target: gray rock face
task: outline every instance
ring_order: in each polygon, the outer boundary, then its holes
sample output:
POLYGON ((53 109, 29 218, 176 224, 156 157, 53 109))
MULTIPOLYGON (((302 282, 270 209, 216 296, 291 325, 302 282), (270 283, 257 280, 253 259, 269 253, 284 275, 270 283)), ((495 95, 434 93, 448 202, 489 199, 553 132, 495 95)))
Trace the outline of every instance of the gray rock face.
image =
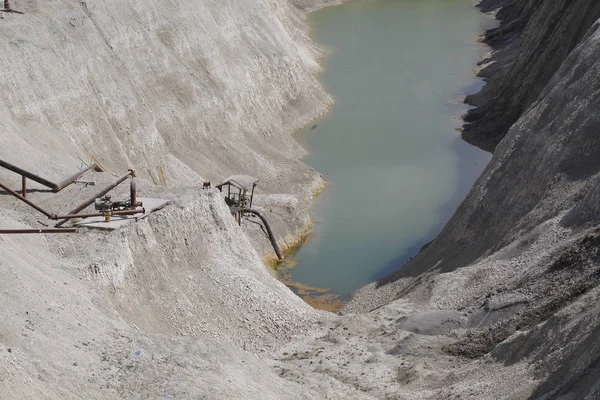
MULTIPOLYGON (((45 175, 66 175, 78 166, 77 156, 97 155, 111 171, 134 165, 140 172, 140 190, 173 200, 172 205, 140 222, 112 234, 92 232, 74 237, 42 236, 0 237, 0 398, 149 398, 282 399, 395 398, 448 399, 597 398, 600 351, 597 343, 600 287, 600 234, 597 230, 600 197, 599 124, 600 25, 592 22, 598 6, 589 1, 557 2, 486 0, 484 7, 506 6, 498 14, 506 23, 487 37, 498 45, 493 64, 482 72, 490 77, 490 121, 503 106, 509 115, 519 108, 500 98, 519 98, 520 116, 497 147, 495 157, 442 233, 401 271, 360 291, 340 317, 311 309, 268 273, 257 250, 265 244, 244 234, 258 228, 235 223, 218 193, 193 188, 204 179, 214 180, 242 171, 259 177, 265 192, 257 196, 256 206, 271 213, 278 231, 288 239, 306 224, 310 193, 321 183, 318 174, 297 160, 304 153, 289 136, 290 131, 323 112, 330 101, 314 77, 320 50, 309 42, 300 11, 321 5, 312 0, 260 0, 164 2, 155 1, 45 2, 33 0, 11 3, 26 14, 1 15, 0 65, 8 79, 0 80, 0 156, 45 175), (167 187, 156 186, 158 171, 167 178, 167 187), (544 63, 545 59, 550 76, 537 78, 544 63), (529 84, 501 83, 507 76, 529 84)), ((0 216, 6 227, 39 226, 39 216, 7 196, 0 196, 0 216)), ((42 192, 31 193, 31 198, 55 209, 77 203, 71 194, 89 197, 92 187, 73 187, 57 196, 42 192)), ((17 179, 0 170, 1 180, 17 185, 17 179)))
POLYGON ((108 168, 115 170, 134 166, 142 177, 157 181, 162 174, 170 186, 186 185, 207 179, 215 182, 234 173, 246 173, 261 178, 261 187, 273 192, 289 192, 294 185, 310 195, 311 182, 319 175, 296 159, 305 153, 289 134, 323 113, 331 100, 314 76, 319 67, 316 60, 322 53, 309 39, 302 20, 305 15, 286 1, 277 0, 224 2, 212 0, 176 1, 172 3, 140 1, 127 2, 117 1, 90 2, 64 1, 49 4, 44 1, 34 0, 12 3, 25 14, 3 14, 0 26, 3 80, 0 84, 0 143, 7 151, 1 157, 34 170, 63 175, 79 166, 77 155, 87 159, 92 153, 108 168))
POLYGON ((593 0, 562 1, 496 0, 484 0, 480 6, 485 10, 490 10, 503 6, 497 17, 502 21, 500 26, 487 32, 484 41, 497 51, 491 58, 481 63, 492 63, 480 73, 488 79, 488 83, 481 92, 467 97, 466 102, 479 107, 468 112, 465 121, 469 123, 465 127, 463 137, 466 141, 492 152, 503 137, 524 111, 534 103, 570 52, 580 41, 589 28, 600 16, 600 3, 593 0))

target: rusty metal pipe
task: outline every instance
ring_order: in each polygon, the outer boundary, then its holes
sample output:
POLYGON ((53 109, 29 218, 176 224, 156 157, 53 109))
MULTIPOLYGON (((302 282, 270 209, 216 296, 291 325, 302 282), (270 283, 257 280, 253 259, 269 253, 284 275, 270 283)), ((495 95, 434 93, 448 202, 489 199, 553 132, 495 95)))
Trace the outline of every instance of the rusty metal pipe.
POLYGON ((0 188, 1 188, 6 191, 13 196, 17 198, 30 206, 43 214, 49 218, 53 220, 56 215, 57 214, 52 214, 43 209, 19 194, 1 183, 0 184, 0 188))
MULTIPOLYGON (((79 205, 68 213, 68 215, 73 215, 78 213, 87 207, 91 204, 98 198, 100 198, 112 190, 131 176, 135 176, 135 170, 130 169, 127 174, 118 179, 117 181, 106 187, 96 194, 79 205)), ((66 222, 66 219, 57 224, 56 227, 59 227, 66 222)))
POLYGON ((135 209, 137 206, 137 188, 135 179, 132 178, 131 182, 130 183, 130 199, 131 209, 135 209))
POLYGON ((0 160, 0 167, 4 168, 26 177, 41 184, 42 185, 52 189, 56 186, 54 183, 30 172, 6 162, 7 161, 0 160))
POLYGON ((60 229, 49 228, 45 229, 18 229, 4 230, 0 230, 0 234, 28 234, 49 233, 77 233, 79 229, 73 228, 64 228, 60 229))
POLYGON ((0 167, 2 167, 18 174, 22 176, 30 179, 38 183, 51 189, 52 191, 57 192, 63 189, 72 183, 84 174, 93 169, 96 170, 101 170, 97 163, 93 162, 89 166, 70 177, 66 179, 62 182, 58 184, 56 184, 48 180, 5 161, 0 159, 0 167))
POLYGON ((99 166, 94 162, 93 162, 86 168, 81 170, 70 177, 66 179, 60 183, 56 185, 53 189, 54 192, 57 192, 63 189, 71 184, 85 174, 91 170, 101 171, 99 170, 101 170, 99 166))
MULTIPOLYGON (((68 219, 81 218, 100 217, 105 216, 105 213, 90 213, 88 214, 77 214, 57 216, 55 219, 68 219)), ((133 215, 143 213, 145 213, 145 209, 143 207, 142 209, 128 210, 124 210, 112 211, 111 216, 133 215)))

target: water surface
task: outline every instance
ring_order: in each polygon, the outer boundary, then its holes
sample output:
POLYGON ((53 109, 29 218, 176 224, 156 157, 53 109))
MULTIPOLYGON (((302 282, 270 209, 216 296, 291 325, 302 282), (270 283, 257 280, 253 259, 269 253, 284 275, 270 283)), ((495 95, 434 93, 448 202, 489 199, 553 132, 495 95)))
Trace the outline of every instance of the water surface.
POLYGON ((438 233, 490 159, 489 155, 461 141, 456 128, 460 126, 459 116, 468 110, 462 102, 465 94, 477 91, 483 83, 475 77, 474 69, 478 60, 487 49, 477 42, 480 33, 494 22, 476 10, 470 0, 358 0, 339 6, 327 8, 309 15, 314 40, 330 52, 323 61, 324 71, 321 78, 327 90, 336 100, 336 104, 325 117, 298 134, 296 139, 310 152, 305 161, 325 176, 329 186, 317 199, 312 211, 315 224, 310 240, 296 252, 281 269, 286 279, 313 287, 330 289, 330 293, 344 295, 397 269, 438 233))

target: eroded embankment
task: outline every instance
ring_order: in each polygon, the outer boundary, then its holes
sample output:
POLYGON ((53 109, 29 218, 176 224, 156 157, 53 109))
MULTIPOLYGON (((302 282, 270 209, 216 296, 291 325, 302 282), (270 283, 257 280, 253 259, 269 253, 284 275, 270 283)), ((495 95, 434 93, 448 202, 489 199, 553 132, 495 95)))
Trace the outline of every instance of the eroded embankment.
MULTIPOLYGON (((51 3, 36 1, 11 1, 11 6, 24 14, 2 13, 0 20, 2 67, 8 78, 0 82, 0 158, 50 178, 71 175, 93 153, 111 172, 136 167, 140 180, 139 194, 171 198, 175 202, 160 212, 124 230, 111 233, 84 232, 78 236, 0 237, 1 312, 0 341, 0 398, 145 398, 174 396, 184 398, 314 398, 318 394, 276 377, 256 354, 262 354, 298 335, 309 336, 330 316, 313 310, 268 274, 260 258, 217 194, 197 191, 204 180, 217 181, 233 173, 248 173, 261 179, 257 206, 269 210, 280 239, 290 240, 309 223, 306 213, 314 189, 322 183, 319 174, 297 160, 304 152, 291 137, 290 132, 323 113, 330 101, 315 77, 320 50, 309 41, 302 13, 286 1, 273 0, 224 2, 208 0, 182 1, 85 2, 66 0, 51 3), (165 189, 149 184, 167 181, 165 189)), ((44 220, 9 196, 0 196, 0 214, 5 227, 40 227, 44 220)), ((30 199, 55 210, 66 210, 73 199, 52 196, 31 183, 30 199)), ((21 183, 18 177, 1 170, 0 179, 15 188, 21 183)), ((97 188, 70 187, 89 197, 97 188)), ((257 239, 256 248, 269 245, 257 239)))
MULTIPOLYGON (((413 276, 427 269, 424 264, 434 265, 437 261, 442 260, 435 268, 448 272, 508 244, 519 232, 530 229, 568 209, 588 191, 591 179, 597 171, 597 164, 592 154, 595 147, 595 138, 589 134, 595 123, 593 105, 596 99, 592 84, 595 65, 595 39, 596 25, 593 25, 579 44, 562 63, 560 68, 535 101, 512 127, 507 138, 495 152, 493 160, 473 188, 452 219, 435 241, 398 272, 379 282, 383 284, 403 276, 413 276)), ((521 51, 511 59, 531 58, 531 64, 536 62, 537 53, 529 48, 525 37, 517 36, 521 51)), ((549 37, 560 36, 561 30, 556 30, 549 37)), ((498 52, 492 57, 500 57, 502 53, 498 52)))
MULTIPOLYGON (((3 323, 0 331, 0 395, 15 399, 36 398, 147 398, 169 396, 188 398, 203 396, 214 398, 313 398, 315 393, 277 378, 256 354, 262 354, 296 337, 308 335, 331 317, 312 310, 267 272, 258 255, 230 215, 218 193, 192 190, 170 194, 173 203, 161 210, 116 232, 86 231, 76 235, 44 236, 9 236, 1 238, 3 323)), ((2 210, 3 222, 9 227, 35 224, 37 216, 2 210)), ((149 184, 144 191, 165 197, 166 193, 156 193, 149 184)))
POLYGON ((463 137, 466 141, 492 152, 511 127, 533 103, 537 101, 541 93, 569 54, 579 44, 590 27, 600 16, 600 4, 594 0, 559 1, 483 0, 480 5, 483 12, 492 11, 501 7, 496 16, 501 22, 500 27, 487 31, 483 40, 495 50, 494 54, 480 63, 485 67, 479 74, 487 79, 487 84, 481 92, 467 97, 466 102, 478 107, 468 112, 463 137))
POLYGON ((330 99, 314 76, 319 68, 316 60, 322 52, 309 41, 302 13, 287 2, 277 0, 245 1, 229 4, 210 0, 178 1, 165 8, 161 2, 136 1, 125 3, 118 1, 95 3, 64 0, 50 5, 41 1, 30 1, 12 5, 26 14, 4 14, 0 23, 2 67, 11 78, 0 82, 0 127, 4 133, 0 139, 6 160, 35 171, 45 171, 50 175, 63 176, 80 165, 77 155, 87 160, 92 153, 108 168, 115 171, 135 167, 139 175, 158 183, 164 177, 169 186, 198 185, 204 180, 216 182, 234 173, 246 173, 260 178, 262 190, 268 193, 294 193, 302 205, 307 204, 319 174, 297 160, 305 151, 291 138, 290 133, 324 112, 330 99))

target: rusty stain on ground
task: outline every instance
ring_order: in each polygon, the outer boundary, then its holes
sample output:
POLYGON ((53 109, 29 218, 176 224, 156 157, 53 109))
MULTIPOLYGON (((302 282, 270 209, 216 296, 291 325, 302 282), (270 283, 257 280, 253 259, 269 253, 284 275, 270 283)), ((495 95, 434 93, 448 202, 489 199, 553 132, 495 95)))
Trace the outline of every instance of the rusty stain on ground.
POLYGON ((286 249, 285 254, 285 258, 283 261, 267 260, 267 264, 275 271, 277 279, 287 286, 297 295, 313 308, 333 312, 337 312, 344 306, 345 301, 341 299, 339 294, 329 293, 330 288, 319 288, 292 281, 292 269, 296 267, 297 263, 293 260, 298 251, 304 246, 308 245, 317 235, 312 232, 305 235, 297 244, 286 249))

